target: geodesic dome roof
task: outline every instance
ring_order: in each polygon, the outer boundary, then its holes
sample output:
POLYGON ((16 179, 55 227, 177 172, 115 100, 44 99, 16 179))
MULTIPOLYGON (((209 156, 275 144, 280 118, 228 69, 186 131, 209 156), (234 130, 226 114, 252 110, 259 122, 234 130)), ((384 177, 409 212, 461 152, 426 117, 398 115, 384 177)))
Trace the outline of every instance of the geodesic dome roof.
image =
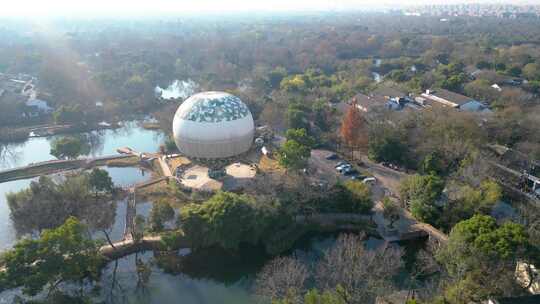
POLYGON ((187 99, 180 107, 176 115, 181 119, 199 122, 216 122, 236 120, 247 116, 250 112, 246 105, 236 96, 223 92, 203 92, 194 95, 187 99))

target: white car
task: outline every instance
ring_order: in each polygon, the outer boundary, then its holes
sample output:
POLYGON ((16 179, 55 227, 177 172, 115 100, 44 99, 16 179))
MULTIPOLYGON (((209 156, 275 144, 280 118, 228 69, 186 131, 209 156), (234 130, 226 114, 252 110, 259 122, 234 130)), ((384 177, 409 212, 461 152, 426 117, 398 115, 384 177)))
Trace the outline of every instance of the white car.
POLYGON ((353 167, 349 164, 345 164, 345 165, 340 166, 336 168, 337 171, 341 173, 347 170, 353 169, 351 168, 353 167))
POLYGON ((376 181, 377 180, 373 177, 368 177, 366 178, 365 178, 361 181, 365 184, 371 183, 375 183, 376 181))

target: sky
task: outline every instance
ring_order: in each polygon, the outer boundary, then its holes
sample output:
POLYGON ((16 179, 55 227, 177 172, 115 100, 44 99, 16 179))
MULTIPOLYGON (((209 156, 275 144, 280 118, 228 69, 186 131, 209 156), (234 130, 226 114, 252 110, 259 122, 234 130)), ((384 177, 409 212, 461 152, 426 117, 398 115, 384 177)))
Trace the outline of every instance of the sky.
POLYGON ((0 16, 80 16, 103 15, 147 15, 169 13, 213 12, 280 11, 332 10, 341 9, 366 9, 386 7, 393 7, 400 5, 444 4, 455 3, 487 3, 496 2, 527 3, 540 4, 540 0, 408 0, 2 0, 0 7, 0 16))

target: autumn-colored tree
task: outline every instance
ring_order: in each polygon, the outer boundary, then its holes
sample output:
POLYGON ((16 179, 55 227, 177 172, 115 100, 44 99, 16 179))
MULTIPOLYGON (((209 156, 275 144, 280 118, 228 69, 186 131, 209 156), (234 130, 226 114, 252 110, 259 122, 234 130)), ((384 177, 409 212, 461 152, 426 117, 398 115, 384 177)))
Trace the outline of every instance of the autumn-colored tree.
POLYGON ((343 119, 340 131, 341 136, 343 141, 345 145, 349 146, 352 150, 363 149, 367 149, 368 143, 368 133, 365 119, 361 113, 358 107, 355 99, 354 98, 351 105, 348 109, 343 119))

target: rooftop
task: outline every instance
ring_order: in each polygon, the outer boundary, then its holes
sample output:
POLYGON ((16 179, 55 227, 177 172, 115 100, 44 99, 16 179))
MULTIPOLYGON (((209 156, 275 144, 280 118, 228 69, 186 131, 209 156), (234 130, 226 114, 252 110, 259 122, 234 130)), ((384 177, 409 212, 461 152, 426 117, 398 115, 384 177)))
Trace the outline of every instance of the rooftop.
POLYGON ((249 110, 245 104, 236 96, 222 92, 204 92, 193 95, 189 98, 181 105, 177 114, 181 119, 199 122, 204 122, 217 123, 223 121, 231 121, 240 119, 249 115, 249 110))
POLYGON ((444 103, 444 101, 448 102, 452 104, 452 106, 458 107, 469 102, 474 100, 474 99, 454 92, 443 89, 438 88, 438 89, 429 90, 422 94, 423 97, 430 99, 435 101, 444 103))
POLYGON ((366 112, 368 111, 375 106, 383 106, 386 104, 387 100, 380 96, 368 96, 360 93, 356 95, 355 94, 354 98, 356 102, 360 109, 366 112))

